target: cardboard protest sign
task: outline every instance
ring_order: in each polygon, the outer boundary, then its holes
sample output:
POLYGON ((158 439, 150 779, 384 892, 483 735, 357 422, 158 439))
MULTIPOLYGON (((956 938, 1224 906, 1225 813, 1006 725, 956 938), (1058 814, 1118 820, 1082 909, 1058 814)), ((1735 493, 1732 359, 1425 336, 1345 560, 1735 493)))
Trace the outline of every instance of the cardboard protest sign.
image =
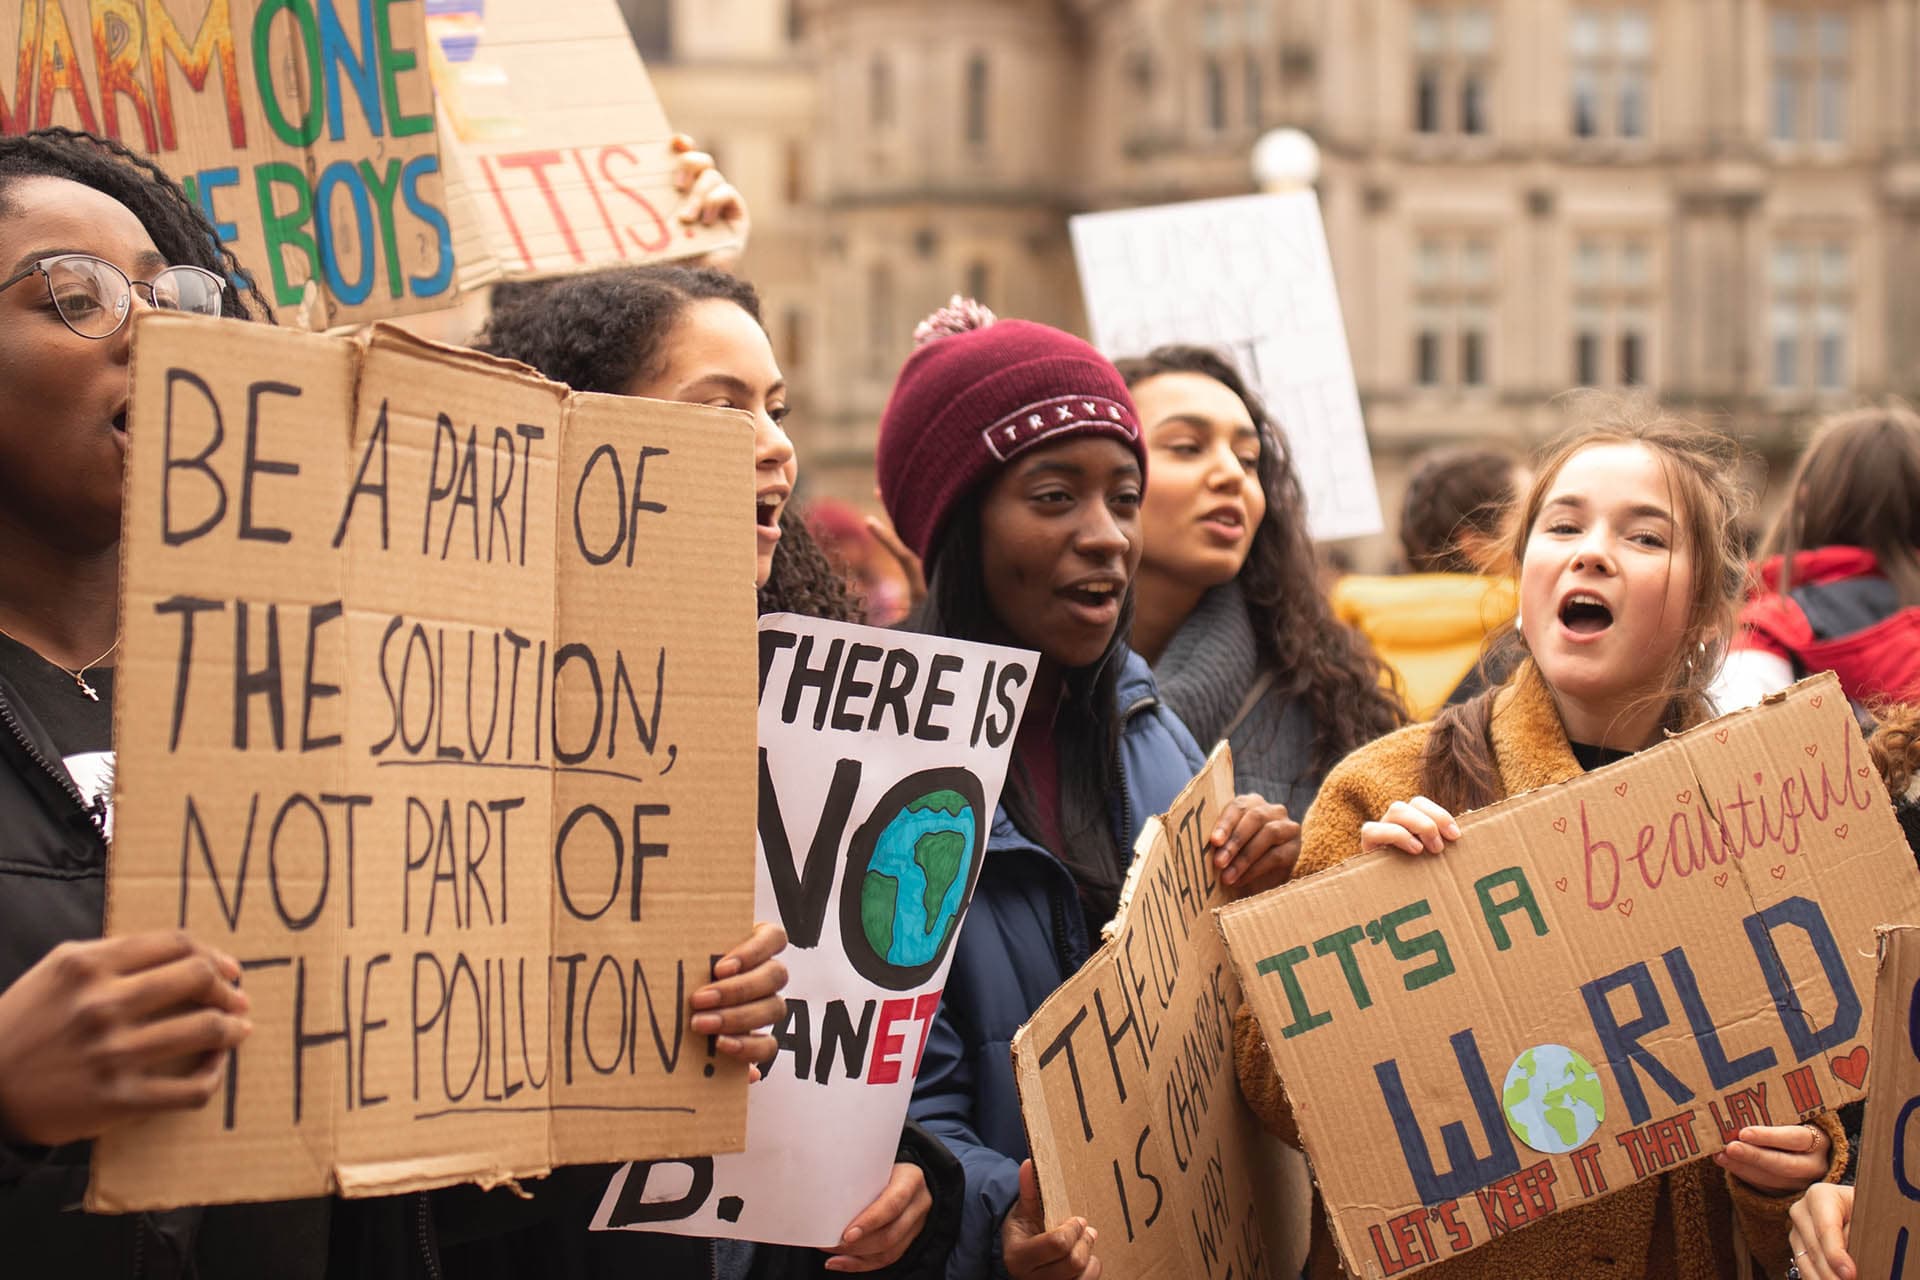
POLYGON ((1094 344, 1111 357, 1138 356, 1164 343, 1196 343, 1220 348, 1257 391, 1280 429, 1306 497, 1309 526, 1315 539, 1334 539, 1378 533, 1382 526, 1368 445, 1317 197, 1305 191, 1211 200, 1074 216, 1070 228, 1094 344))
POLYGON ((891 1172, 918 1067, 975 884, 1038 655, 1030 652, 781 614, 761 619, 757 917, 781 921, 789 934, 787 1010, 774 1032, 780 1047, 750 1094, 747 1147, 740 1155, 629 1166, 616 1173, 593 1225, 598 1229, 653 1230, 825 1247, 883 1190, 891 1172), (831 1155, 832 1177, 819 1177, 822 1158, 831 1155))
POLYGON ((1907 1140, 1916 1132, 1916 1112, 1920 1112, 1920 927, 1904 924, 1880 929, 1871 1057, 1873 1087, 1866 1103, 1862 1136, 1854 1157, 1857 1177, 1848 1248, 1858 1275, 1876 1280, 1920 1276, 1920 1187, 1913 1181, 1920 1169, 1907 1140))
POLYGON ((1222 744, 1165 815, 1149 820, 1140 835, 1121 905, 1100 950, 1041 1006, 1013 1041, 1016 1077, 1047 1222, 1081 1215, 1099 1228, 1103 1273, 1125 1280, 1137 1277, 1207 1277, 1258 1280, 1274 1274, 1263 1236, 1255 1166, 1260 1129, 1241 1099, 1232 1060, 1232 1019, 1243 998, 1209 914, 1229 898, 1206 851, 1207 837, 1234 793, 1231 750, 1222 744))
POLYGON ((672 131, 615 0, 425 0, 444 151, 449 157, 449 198, 463 289, 506 276, 557 274, 616 263, 686 256, 733 244, 734 238, 724 227, 684 226, 672 217, 682 199, 673 189, 672 131))
POLYGON ((223 1094, 206 1108, 117 1128, 95 1145, 90 1204, 112 1210, 323 1194, 376 1195, 467 1180, 493 1183, 565 1164, 739 1148, 745 1136, 745 1073, 687 1030, 691 994, 751 924, 753 573, 751 422, 732 412, 570 392, 512 365, 377 327, 361 342, 155 312, 137 321, 124 537, 123 652, 116 689, 117 794, 107 922, 109 933, 179 927, 239 958, 255 1031, 230 1061, 223 1094))
POLYGON ((1718 1150, 1745 1124, 1783 1124, 1860 1097, 1869 1059, 1867 1010, 1876 924, 1920 918, 1920 879, 1838 681, 1829 673, 1802 683, 1762 707, 1712 722, 1575 781, 1516 797, 1462 819, 1463 837, 1439 856, 1368 855, 1218 913, 1228 950, 1270 1047, 1350 1271, 1369 1277, 1403 1275, 1718 1150))
POLYGON ((115 138, 180 180, 275 308, 297 308, 314 289, 321 323, 337 325, 447 306, 453 286, 454 262, 427 69, 423 9, 409 0, 22 0, 0 8, 0 66, 15 69, 11 85, 0 71, 0 134, 62 124, 115 138))

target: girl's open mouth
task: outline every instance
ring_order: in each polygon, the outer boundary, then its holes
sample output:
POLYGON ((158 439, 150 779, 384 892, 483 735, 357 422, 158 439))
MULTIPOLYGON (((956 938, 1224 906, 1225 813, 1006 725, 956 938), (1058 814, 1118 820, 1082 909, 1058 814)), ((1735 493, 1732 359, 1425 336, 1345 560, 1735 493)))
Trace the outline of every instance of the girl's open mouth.
POLYGON ((1610 628, 1614 620, 1610 607, 1597 596, 1587 593, 1575 593, 1567 598, 1560 607, 1559 619, 1567 629, 1577 635, 1596 635, 1610 628))

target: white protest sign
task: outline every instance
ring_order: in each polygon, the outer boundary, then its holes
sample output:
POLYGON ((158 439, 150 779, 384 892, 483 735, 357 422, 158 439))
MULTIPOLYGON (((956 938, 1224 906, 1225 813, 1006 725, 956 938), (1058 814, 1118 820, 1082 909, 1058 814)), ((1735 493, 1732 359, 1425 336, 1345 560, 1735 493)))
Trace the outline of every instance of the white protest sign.
POLYGON ((1109 357, 1139 356, 1167 342, 1211 346, 1224 352, 1259 393, 1281 430, 1306 497, 1310 532, 1320 540, 1376 534, 1383 527, 1354 376, 1319 205, 1312 191, 1300 191, 1184 203, 1076 216, 1069 222, 1094 344, 1109 357))
POLYGON ((750 1093, 745 1153, 628 1165, 614 1176, 592 1226, 598 1230, 630 1228, 827 1248, 886 1185, 960 925, 983 863, 992 820, 1037 660, 1030 652, 786 615, 769 615, 760 622, 760 670, 757 918, 781 921, 789 934, 787 1013, 774 1030, 780 1048, 750 1093))

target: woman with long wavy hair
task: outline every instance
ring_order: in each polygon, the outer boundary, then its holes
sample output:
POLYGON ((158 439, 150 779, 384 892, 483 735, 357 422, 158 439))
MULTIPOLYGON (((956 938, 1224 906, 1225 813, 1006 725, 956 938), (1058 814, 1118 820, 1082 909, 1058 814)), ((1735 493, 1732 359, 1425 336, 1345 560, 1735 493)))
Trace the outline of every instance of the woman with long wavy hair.
MULTIPOLYGON (((1203 745, 1225 739, 1233 748, 1237 789, 1280 802, 1296 819, 1305 813, 1327 772, 1348 753, 1407 722, 1405 711, 1365 638, 1337 620, 1318 588, 1301 487, 1264 405, 1229 361, 1206 347, 1171 345, 1117 363, 1138 407, 1152 480, 1141 509, 1145 549, 1138 578, 1131 646, 1151 663, 1164 699, 1203 745)), ((1259 868, 1224 866, 1223 879, 1245 891, 1284 881, 1291 857, 1259 868)))

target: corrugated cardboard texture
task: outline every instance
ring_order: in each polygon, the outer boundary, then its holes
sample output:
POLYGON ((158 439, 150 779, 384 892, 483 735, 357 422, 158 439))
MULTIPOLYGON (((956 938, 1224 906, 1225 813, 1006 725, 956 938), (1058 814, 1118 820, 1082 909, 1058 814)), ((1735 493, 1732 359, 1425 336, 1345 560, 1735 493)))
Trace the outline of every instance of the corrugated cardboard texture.
POLYGON ((23 0, 0 8, 0 134, 59 124, 105 134, 150 157, 188 189, 276 309, 297 310, 312 287, 320 325, 342 325, 450 305, 454 275, 453 247, 435 129, 423 4, 344 0, 294 0, 288 5, 239 0, 23 0))
POLYGON ((1872 1087, 1865 1108, 1852 1221, 1847 1246, 1859 1276, 1893 1280, 1920 1275, 1920 1193, 1912 1181, 1920 1169, 1920 1154, 1905 1145, 1920 1103, 1920 991, 1920 928, 1903 924, 1881 930, 1871 1056, 1872 1087))
POLYGON ((462 288, 471 288, 498 278, 566 273, 619 262, 683 257, 730 245, 735 238, 722 227, 683 226, 673 216, 682 199, 673 188, 672 130, 614 0, 442 0, 428 20, 444 153, 449 156, 449 199, 462 288))
POLYGON ((1719 1150, 1744 1123, 1783 1123, 1860 1097, 1867 1059, 1875 925, 1920 918, 1920 879, 1838 682, 1823 674, 1754 710, 1717 720, 1576 781, 1519 796, 1463 819, 1463 837, 1439 857, 1365 856, 1218 914, 1228 950, 1269 1043, 1350 1269, 1367 1277, 1406 1274, 1548 1215, 1719 1150), (1595 1072, 1549 1076, 1560 1050, 1573 1049, 1595 1072), (1520 1114, 1536 1147, 1519 1139, 1507 1113, 1520 1114))
POLYGON ((614 397, 576 396, 517 367, 377 327, 360 342, 166 314, 145 314, 136 329, 123 570, 124 643, 115 711, 119 767, 108 932, 181 927, 241 959, 256 1031, 230 1062, 226 1092, 205 1109, 119 1129, 96 1145, 90 1203, 104 1210, 397 1190, 536 1175, 556 1165, 734 1150, 745 1141, 744 1072, 686 1029, 691 993, 751 921, 754 795, 754 628, 751 423, 740 413, 614 397))
POLYGON ((1047 1222, 1082 1216, 1099 1228, 1103 1274, 1117 1278, 1227 1276, 1256 1280, 1271 1274, 1260 1218, 1258 1127, 1241 1099, 1232 1063, 1232 1019, 1242 997, 1208 913, 1229 898, 1205 849, 1214 824, 1234 794, 1231 752, 1223 743, 1165 816, 1150 819, 1140 835, 1122 904, 1102 946, 1081 970, 1044 1002, 1013 1040, 1016 1077, 1047 1222))

